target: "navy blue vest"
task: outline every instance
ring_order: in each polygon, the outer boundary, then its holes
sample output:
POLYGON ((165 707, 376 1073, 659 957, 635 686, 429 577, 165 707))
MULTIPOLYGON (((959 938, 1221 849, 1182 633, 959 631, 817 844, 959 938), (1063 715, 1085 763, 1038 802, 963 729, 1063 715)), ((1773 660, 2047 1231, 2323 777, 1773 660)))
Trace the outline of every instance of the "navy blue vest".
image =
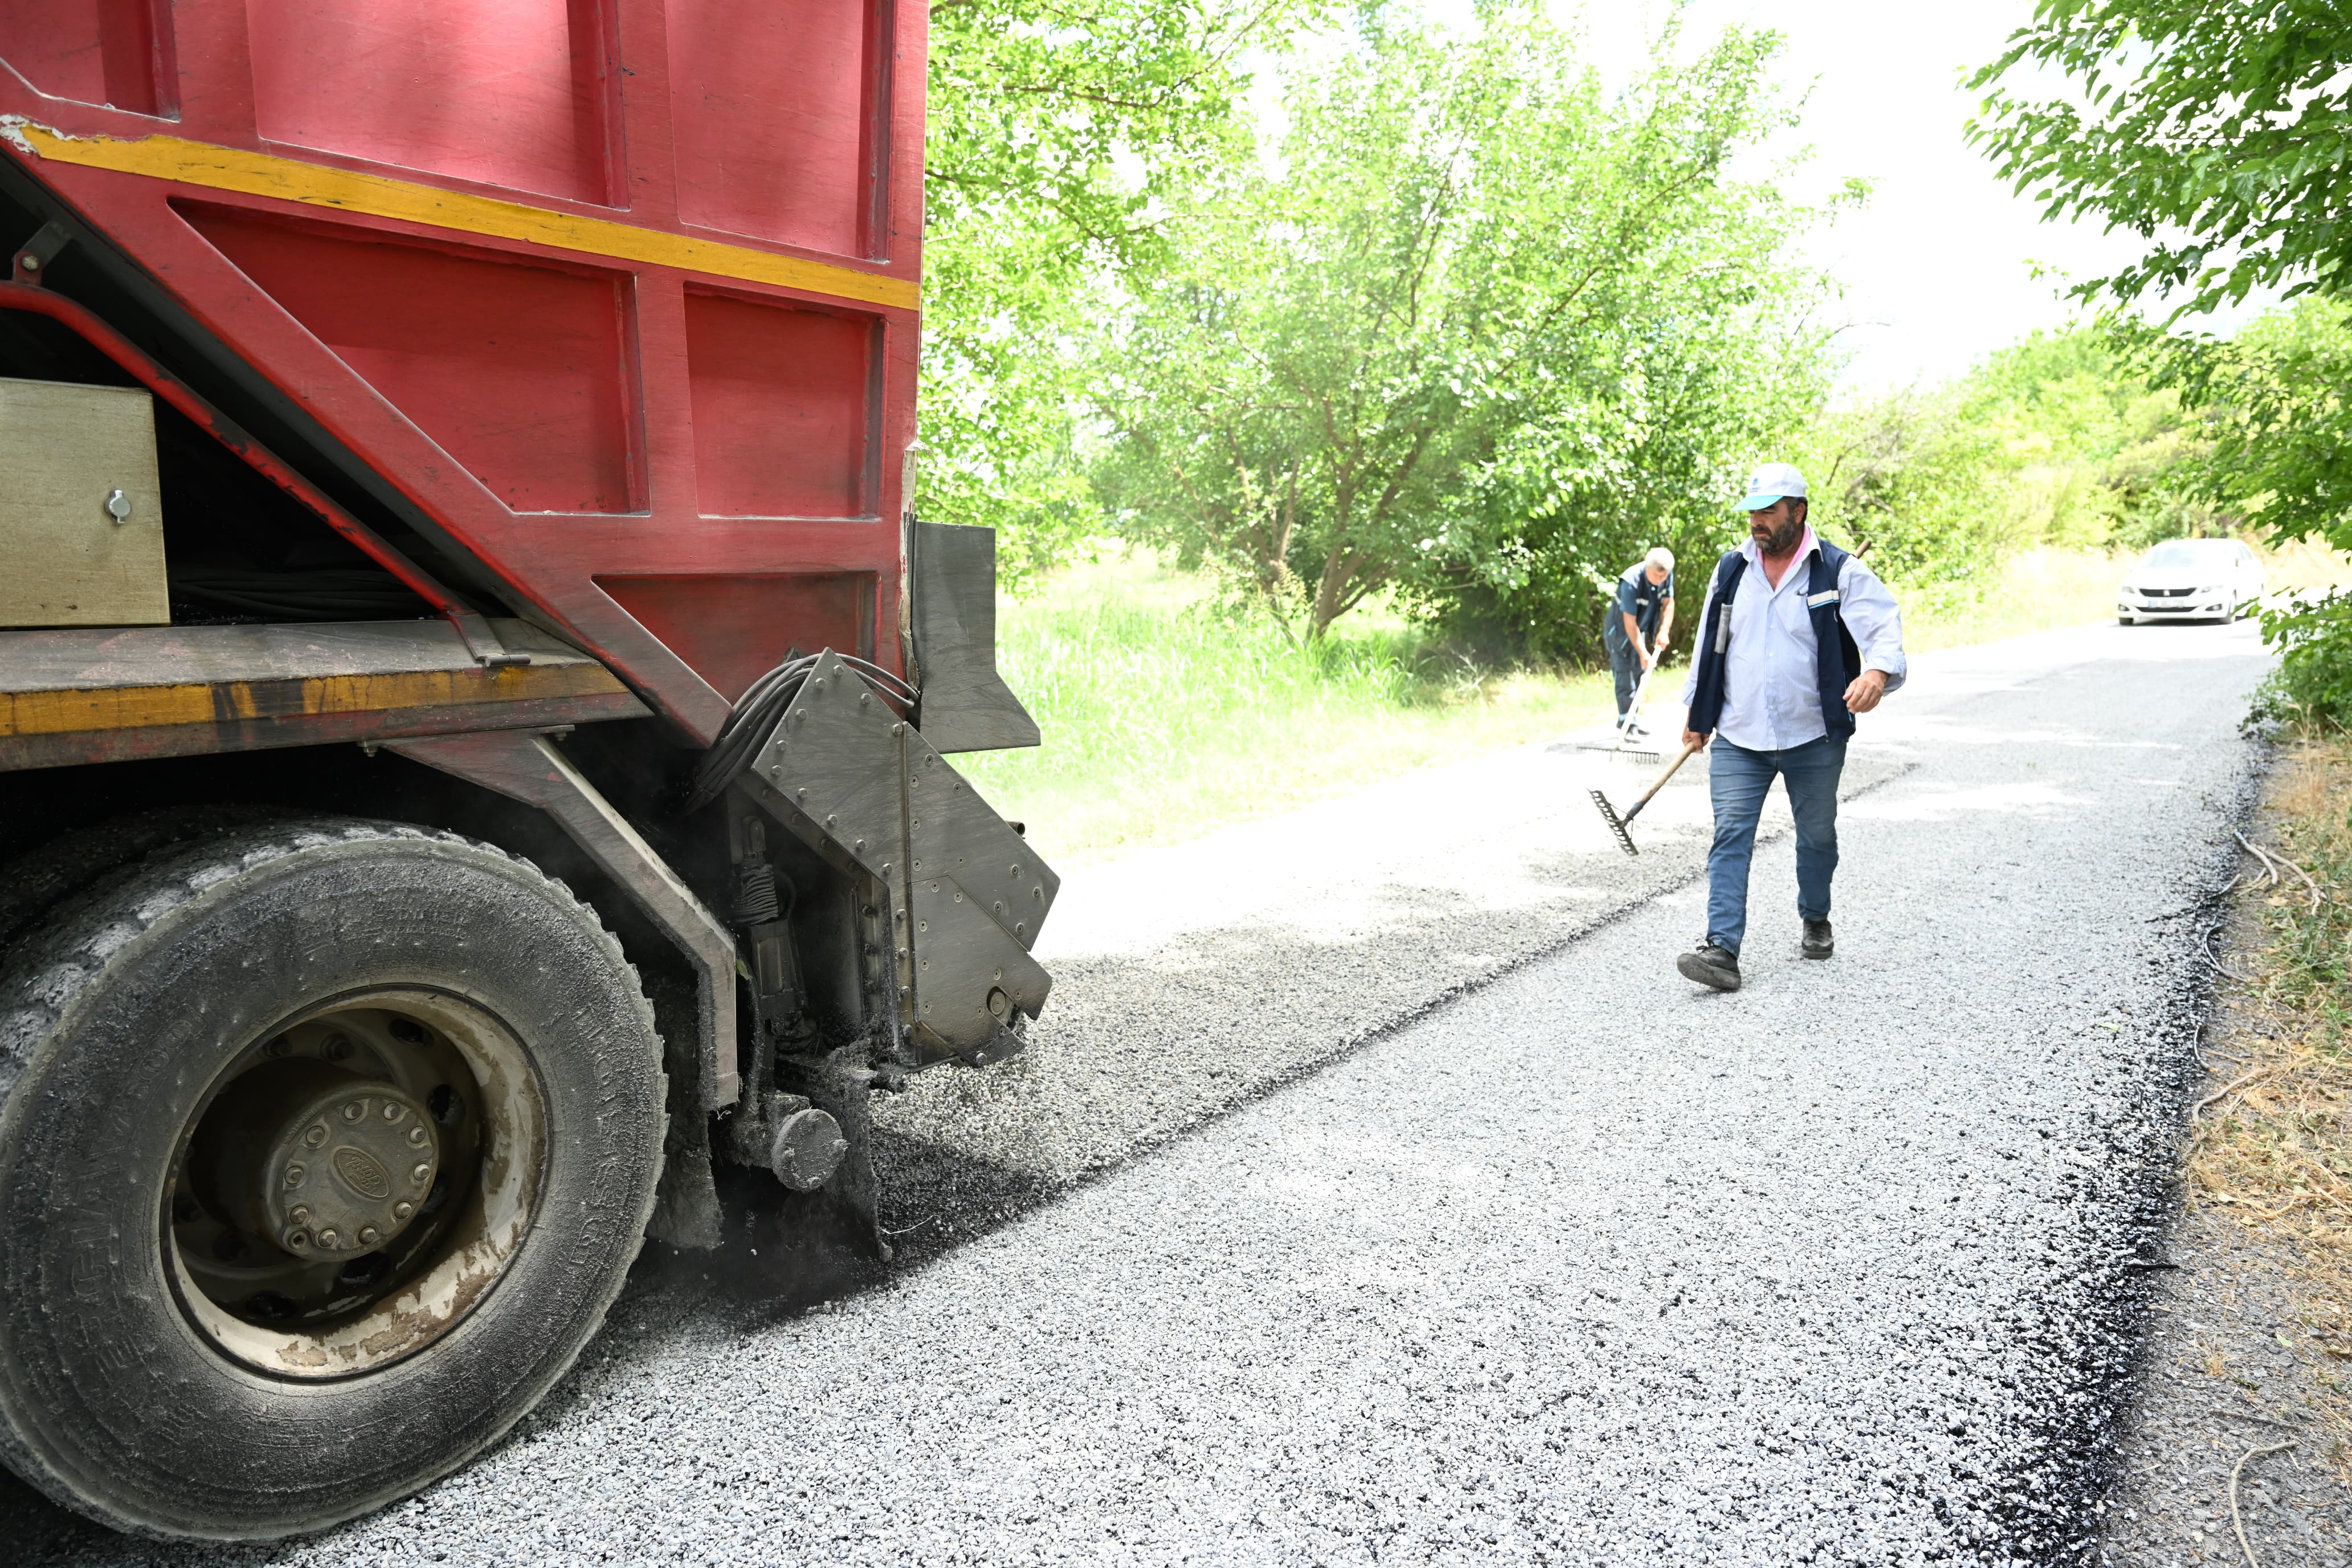
MULTIPOLYGON (((1863 671, 1858 647, 1843 624, 1837 595, 1839 572, 1848 553, 1817 536, 1818 551, 1811 563, 1807 595, 1818 651, 1820 689, 1825 727, 1830 739, 1845 740, 1854 733, 1856 721, 1844 703, 1843 691, 1863 671)), ((1713 577, 1712 602, 1699 644, 1695 689, 1686 727, 1696 734, 1711 734, 1717 725, 1724 700, 1730 605, 1748 562, 1737 549, 1723 556, 1713 577)))

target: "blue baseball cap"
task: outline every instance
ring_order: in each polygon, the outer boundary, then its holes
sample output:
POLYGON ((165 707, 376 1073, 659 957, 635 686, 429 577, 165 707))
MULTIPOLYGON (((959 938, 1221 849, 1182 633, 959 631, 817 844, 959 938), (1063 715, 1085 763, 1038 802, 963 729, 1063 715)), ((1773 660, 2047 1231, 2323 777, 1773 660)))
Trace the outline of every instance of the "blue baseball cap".
POLYGON ((1748 483, 1748 495, 1738 505, 1737 510, 1752 512, 1771 506, 1783 498, 1805 498, 1809 492, 1804 478, 1795 467, 1785 463, 1768 463, 1757 469, 1748 483))

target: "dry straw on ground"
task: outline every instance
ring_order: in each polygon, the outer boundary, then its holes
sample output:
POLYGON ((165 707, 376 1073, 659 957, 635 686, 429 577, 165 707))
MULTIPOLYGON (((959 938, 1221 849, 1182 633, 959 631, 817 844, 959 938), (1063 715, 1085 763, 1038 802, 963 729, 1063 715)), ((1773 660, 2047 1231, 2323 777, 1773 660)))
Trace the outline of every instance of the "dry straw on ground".
POLYGON ((2313 1373, 2331 1439, 2326 1449, 2340 1475, 2352 1483, 2352 739, 2302 742, 2282 756, 2270 803, 2233 895, 2241 908, 2242 979, 2234 984, 2208 1057, 2221 1087, 2203 1099, 2193 1111, 2188 1169, 2191 1201, 2237 1219, 2267 1240, 2284 1244, 2296 1259, 2295 1296, 2305 1331, 2294 1350, 2313 1373))

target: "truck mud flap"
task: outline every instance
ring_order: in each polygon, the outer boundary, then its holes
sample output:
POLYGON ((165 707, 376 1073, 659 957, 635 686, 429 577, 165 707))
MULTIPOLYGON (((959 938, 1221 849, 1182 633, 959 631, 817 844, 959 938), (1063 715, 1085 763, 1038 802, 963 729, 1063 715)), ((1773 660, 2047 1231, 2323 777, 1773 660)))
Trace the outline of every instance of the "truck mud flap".
POLYGON ((1040 745, 1040 728, 997 671, 995 532, 993 528, 917 521, 909 523, 908 544, 912 594, 912 637, 921 695, 919 727, 933 749, 944 753, 1040 745))
POLYGON ((1058 877, 952 766, 856 672, 829 650, 820 658, 739 782, 776 822, 831 858, 850 863, 887 889, 899 1029, 922 1065, 954 1058, 982 1066, 1020 1049, 1024 1025, 1042 1011, 1052 982, 1030 952, 1058 889, 1058 877))

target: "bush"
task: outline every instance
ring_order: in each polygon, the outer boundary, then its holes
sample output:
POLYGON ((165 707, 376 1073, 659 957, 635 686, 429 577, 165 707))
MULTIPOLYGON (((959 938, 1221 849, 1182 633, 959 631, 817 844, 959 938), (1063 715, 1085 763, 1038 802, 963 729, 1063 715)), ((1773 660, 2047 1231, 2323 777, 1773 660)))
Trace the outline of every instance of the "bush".
POLYGON ((2286 727, 2309 734, 2352 730, 2352 594, 2332 588, 2319 600, 2294 600, 2285 609, 2265 611, 2261 618, 2265 640, 2282 651, 2281 664, 2256 692, 2249 715, 2249 723, 2286 727))

